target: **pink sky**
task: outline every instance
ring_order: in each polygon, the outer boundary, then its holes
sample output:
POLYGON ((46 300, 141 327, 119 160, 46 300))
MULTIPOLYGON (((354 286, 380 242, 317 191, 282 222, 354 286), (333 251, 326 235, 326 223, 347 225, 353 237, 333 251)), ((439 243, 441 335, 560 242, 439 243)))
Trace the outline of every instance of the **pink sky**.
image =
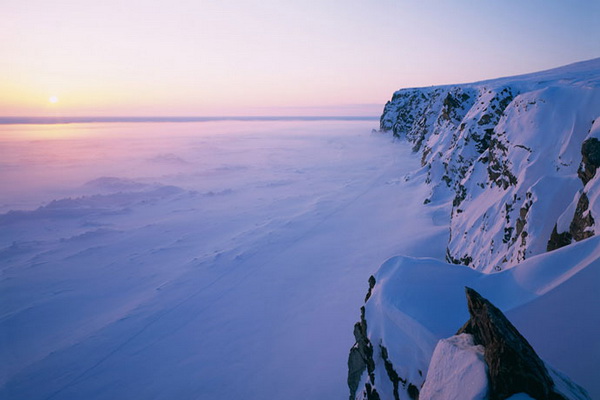
POLYGON ((467 1, 445 1, 355 0, 257 1, 241 0, 221 1, 205 0, 155 1, 139 0, 71 1, 23 0, 0 3, 3 21, 0 27, 0 115, 377 115, 394 90, 404 87, 463 82, 535 71, 600 56, 600 3, 592 0, 571 2, 542 0, 493 2, 467 1), (52 95, 60 100, 53 105, 49 100, 52 95))

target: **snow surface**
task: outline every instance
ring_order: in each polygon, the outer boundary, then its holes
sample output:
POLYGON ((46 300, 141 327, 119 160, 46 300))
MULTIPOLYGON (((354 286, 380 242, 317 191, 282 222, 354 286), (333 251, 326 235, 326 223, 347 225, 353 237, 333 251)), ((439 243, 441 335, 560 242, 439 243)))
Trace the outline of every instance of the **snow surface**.
POLYGON ((425 382, 419 395, 419 400, 486 400, 488 389, 487 366, 484 359, 484 346, 474 344, 473 336, 468 334, 460 334, 439 341, 434 350, 425 382))
POLYGON ((405 173, 418 167, 418 159, 407 148, 371 131, 370 122, 228 122, 131 124, 79 124, 48 126, 0 126, 0 312, 0 399, 266 399, 330 399, 347 397, 346 362, 357 310, 363 299, 367 278, 386 259, 395 254, 442 258, 447 237, 447 206, 425 208, 421 202, 427 190, 420 179, 405 181, 405 173))
MULTIPOLYGON (((600 357, 597 332, 600 325, 600 294, 597 289, 600 282, 600 235, 529 259, 514 268, 493 274, 488 274, 463 266, 459 266, 428 258, 394 257, 384 263, 375 276, 377 282, 365 307, 369 339, 387 348, 389 357, 398 375, 419 387, 423 384, 438 341, 453 335, 469 318, 464 291, 465 286, 472 287, 502 310, 540 356, 589 392, 593 399, 600 390, 597 374, 600 357)), ((376 360, 375 374, 377 383, 388 381, 381 357, 376 360)))

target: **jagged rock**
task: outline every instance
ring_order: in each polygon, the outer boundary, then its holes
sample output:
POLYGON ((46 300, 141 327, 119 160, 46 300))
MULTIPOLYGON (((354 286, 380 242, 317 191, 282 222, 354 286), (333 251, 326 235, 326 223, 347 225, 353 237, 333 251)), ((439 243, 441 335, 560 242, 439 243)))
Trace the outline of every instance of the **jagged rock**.
POLYGON ((371 386, 372 385, 368 383, 367 382, 365 386, 366 388, 366 395, 365 400, 380 400, 380 397, 376 389, 371 386))
POLYGON ((589 210, 589 199, 584 191, 579 198, 574 217, 570 225, 570 233, 575 240, 578 241, 588 238, 594 235, 593 231, 587 229, 594 226, 594 219, 589 210))
POLYGON ((472 261, 472 257, 468 255, 464 255, 460 258, 456 258, 452 257, 451 253, 449 248, 446 248, 446 258, 445 258, 448 263, 450 263, 458 265, 465 265, 469 266, 472 261))
POLYGON ((376 281, 373 275, 372 274, 369 278, 368 283, 369 281, 369 288, 366 296, 364 301, 367 302, 367 301, 370 297, 373 289, 376 283, 376 281))
POLYGON ((380 349, 382 358, 383 359, 385 368, 389 378, 392 383, 393 387, 393 394, 395 400, 400 400, 398 391, 400 382, 406 385, 406 380, 401 379, 395 370, 389 358, 386 346, 380 345, 380 349))
MULTIPOLYGON (((594 236, 595 233, 593 229, 595 221, 589 209, 589 200, 585 191, 579 197, 573 217, 567 232, 558 232, 556 224, 547 245, 547 251, 551 251, 569 244, 574 240, 579 241, 594 236)), ((581 147, 582 160, 579 168, 577 172, 579 177, 583 183, 584 187, 595 177, 596 170, 600 165, 600 140, 593 137, 584 141, 581 147)))
POLYGON ((466 287, 466 292, 469 312, 471 316, 470 320, 459 330, 457 334, 466 333, 473 335, 475 344, 484 346, 484 358, 488 367, 489 393, 489 400, 504 400, 517 393, 525 393, 535 399, 566 400, 563 395, 555 391, 554 383, 542 360, 538 357, 533 348, 503 314, 500 310, 474 290, 466 287))
POLYGON ((578 177, 583 181, 584 186, 595 176, 596 170, 600 165, 600 141, 596 138, 589 138, 583 142, 581 149, 582 158, 582 162, 578 172, 578 177))
POLYGON ((570 232, 566 232, 558 233, 557 228, 557 224, 555 224, 550 238, 547 245, 547 251, 551 251, 571 244, 573 238, 570 232))
MULTIPOLYGON (((375 379, 373 371, 374 371, 375 365, 373 358, 373 347, 367 335, 367 323, 365 317, 365 308, 361 306, 361 320, 354 325, 354 336, 356 341, 350 352, 348 360, 348 376, 347 381, 350 392, 350 400, 354 400, 360 380, 366 369, 373 383, 375 379)), ((370 396, 378 396, 376 391, 370 396)))
POLYGON ((572 221, 571 222, 568 231, 559 233, 557 230, 557 225, 555 225, 547 245, 547 251, 551 251, 569 244, 574 240, 579 241, 594 236, 595 233, 593 229, 595 221, 589 209, 589 200, 586 193, 584 191, 579 197, 572 221))
POLYGON ((348 374, 347 381, 350 391, 350 400, 354 400, 355 395, 358 388, 359 383, 360 379, 366 368, 366 364, 362 355, 357 345, 356 345, 351 348, 348 360, 348 374))

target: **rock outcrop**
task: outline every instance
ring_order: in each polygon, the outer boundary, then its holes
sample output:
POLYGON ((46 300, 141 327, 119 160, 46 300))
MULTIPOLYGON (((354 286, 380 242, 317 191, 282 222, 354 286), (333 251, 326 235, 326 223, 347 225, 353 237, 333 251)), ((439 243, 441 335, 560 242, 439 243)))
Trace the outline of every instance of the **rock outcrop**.
POLYGON ((593 137, 584 141, 581 147, 582 161, 581 165, 578 171, 578 175, 585 186, 595 175, 597 168, 600 167, 600 140, 593 137))
POLYGON ((528 342, 509 321, 500 310, 474 290, 470 288, 466 288, 468 307, 471 318, 456 334, 466 333, 473 336, 475 344, 484 346, 484 358, 488 368, 488 379, 489 391, 488 396, 490 400, 504 400, 517 393, 525 393, 535 399, 562 400, 568 400, 563 395, 555 391, 554 383, 545 365, 528 342))
MULTIPOLYGON (((365 308, 361 306, 361 320, 354 325, 354 336, 356 341, 350 352, 348 360, 348 376, 347 380, 350 391, 350 400, 354 400, 357 392, 362 375, 367 370, 370 382, 374 382, 375 379, 373 373, 375 366, 373 358, 373 347, 367 335, 367 325, 365 317, 365 308)), ((376 390, 372 389, 371 384, 368 382, 366 399, 371 400, 377 399, 378 395, 376 390)), ((371 289, 370 287, 369 294, 371 289)))
POLYGON ((596 177, 596 172, 600 164, 600 140, 590 135, 595 134, 600 134, 600 124, 597 119, 592 124, 588 137, 581 145, 581 155, 582 159, 577 173, 583 184, 583 189, 578 198, 564 213, 566 217, 572 216, 571 222, 568 226, 568 230, 563 231, 559 231, 557 223, 554 227, 547 245, 547 250, 551 251, 570 244, 574 241, 579 241, 594 236, 595 219, 590 208, 590 201, 588 195, 589 191, 597 188, 596 177))

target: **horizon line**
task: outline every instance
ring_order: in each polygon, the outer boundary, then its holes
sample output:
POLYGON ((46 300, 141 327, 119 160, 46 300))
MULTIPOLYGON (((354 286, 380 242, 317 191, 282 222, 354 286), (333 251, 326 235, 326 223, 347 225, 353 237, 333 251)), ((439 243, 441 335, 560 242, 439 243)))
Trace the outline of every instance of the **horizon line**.
POLYGON ((203 122, 226 121, 372 121, 379 120, 380 116, 338 116, 334 115, 330 116, 271 116, 266 115, 262 116, 72 116, 0 116, 0 125, 17 124, 60 124, 83 123, 109 123, 162 122, 203 122))

